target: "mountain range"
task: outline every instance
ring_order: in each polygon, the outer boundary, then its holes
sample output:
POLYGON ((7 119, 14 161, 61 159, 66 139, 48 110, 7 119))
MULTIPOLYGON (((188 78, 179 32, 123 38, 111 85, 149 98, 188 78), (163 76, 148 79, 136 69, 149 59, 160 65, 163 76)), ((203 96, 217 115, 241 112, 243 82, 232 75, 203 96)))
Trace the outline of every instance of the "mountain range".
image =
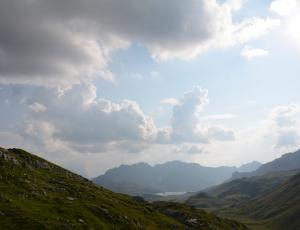
POLYGON ((221 167, 207 167, 194 163, 187 163, 179 161, 173 161, 151 166, 146 163, 139 163, 131 165, 122 165, 119 167, 108 170, 105 174, 97 177, 92 181, 104 187, 116 192, 132 195, 137 195, 144 196, 148 194, 171 192, 185 192, 198 191, 211 186, 219 184, 228 179, 231 178, 232 174, 237 171, 242 172, 248 172, 257 169, 261 164, 255 161, 241 166, 240 168, 223 166, 221 167))
MULTIPOLYGON (((45 160, 20 149, 6 149, 0 148, 0 229, 7 229, 142 229, 184 229, 223 230, 240 229, 297 230, 300 225, 300 165, 294 164, 299 158, 299 151, 287 154, 271 162, 262 165, 253 172, 254 176, 250 176, 228 180, 221 184, 205 189, 192 196, 184 203, 165 202, 161 201, 149 203, 140 197, 133 197, 115 193, 95 184, 91 181, 62 168, 45 160), (260 172, 257 176, 255 172, 260 172)), ((174 166, 191 165, 186 163, 178 162, 169 162, 158 167, 162 167, 161 172, 166 172, 166 164, 171 175, 174 166)), ((146 164, 135 165, 142 168, 147 167, 150 171, 154 168, 146 164)), ((198 168, 199 164, 191 166, 198 168)), ((127 168, 132 166, 121 166, 127 168)))

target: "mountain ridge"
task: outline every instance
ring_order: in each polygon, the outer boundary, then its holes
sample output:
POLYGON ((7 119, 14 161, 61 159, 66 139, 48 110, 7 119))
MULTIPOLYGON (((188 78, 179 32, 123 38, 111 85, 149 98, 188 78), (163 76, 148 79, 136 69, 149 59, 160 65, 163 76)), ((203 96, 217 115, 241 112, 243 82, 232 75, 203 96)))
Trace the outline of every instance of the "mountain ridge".
POLYGON ((233 174, 231 179, 235 179, 243 177, 259 176, 269 172, 282 171, 287 171, 294 170, 300 168, 300 149, 294 152, 291 152, 284 154, 278 158, 274 159, 274 160, 261 165, 259 168, 251 172, 236 172, 233 174))
POLYGON ((131 195, 140 195, 142 196, 148 194, 167 192, 186 192, 197 191, 220 183, 230 178, 235 171, 248 171, 252 168, 257 168, 259 164, 258 162, 251 162, 240 167, 230 166, 222 166, 214 167, 204 166, 197 163, 192 163, 175 160, 176 161, 170 161, 152 166, 145 162, 141 162, 130 165, 123 165, 107 170, 107 172, 93 179, 94 182, 114 191, 131 195))
POLYGON ((192 206, 205 209, 224 217, 233 217, 242 220, 248 219, 250 224, 253 221, 254 230, 258 225, 266 226, 271 229, 287 229, 296 230, 300 225, 300 164, 299 159, 300 155, 299 150, 293 153, 284 154, 280 157, 272 161, 262 165, 258 170, 248 173, 241 173, 242 176, 225 182, 219 185, 203 190, 187 199, 186 203, 192 206))

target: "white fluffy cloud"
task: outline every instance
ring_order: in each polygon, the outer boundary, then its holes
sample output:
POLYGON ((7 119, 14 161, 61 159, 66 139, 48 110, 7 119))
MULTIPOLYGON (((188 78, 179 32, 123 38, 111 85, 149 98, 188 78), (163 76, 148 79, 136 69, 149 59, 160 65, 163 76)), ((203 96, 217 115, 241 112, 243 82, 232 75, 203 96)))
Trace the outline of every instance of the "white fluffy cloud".
POLYGON ((300 105, 298 104, 289 104, 291 105, 283 106, 279 106, 272 109, 270 116, 271 123, 269 128, 273 133, 269 135, 274 135, 276 139, 276 147, 295 147, 299 145, 300 143, 300 105))
POLYGON ((136 142, 142 147, 144 142, 148 142, 155 137, 157 131, 154 123, 151 117, 145 115, 141 110, 138 104, 132 101, 126 100, 119 103, 114 103, 106 99, 96 98, 96 94, 95 87, 90 84, 82 84, 74 87, 70 90, 66 91, 63 95, 59 95, 52 90, 39 88, 31 96, 37 100, 33 103, 28 100, 23 103, 29 103, 25 116, 23 136, 24 136, 49 147, 54 146, 54 141, 59 147, 63 145, 75 150, 87 152, 100 152, 111 149, 121 148, 126 149, 124 142, 126 142, 129 150, 137 149, 136 142), (47 113, 40 113, 47 109, 47 113))
POLYGON ((269 51, 261 48, 254 48, 249 46, 245 46, 241 52, 241 56, 247 59, 251 59, 253 58, 260 57, 268 55, 269 51))
POLYGON ((299 27, 300 21, 300 2, 297 0, 275 0, 271 3, 270 8, 270 10, 278 14, 281 18, 284 33, 286 34, 288 38, 293 41, 299 45, 300 37, 299 27))
POLYGON ((208 142, 207 138, 202 131, 203 130, 198 129, 199 112, 209 103, 208 95, 208 91, 206 89, 202 89, 198 87, 194 87, 193 91, 188 92, 180 99, 179 104, 174 106, 173 110, 172 125, 172 129, 171 138, 176 142, 201 142, 205 143, 208 142))
POLYGON ((10 104, 18 105, 22 110, 23 117, 19 117, 22 129, 19 135, 27 142, 39 147, 52 153, 56 151, 74 152, 81 153, 109 153, 117 151, 132 153, 137 153, 143 151, 151 146, 158 145, 189 144, 207 144, 213 141, 227 141, 232 140, 236 137, 233 131, 219 126, 213 126, 206 124, 205 120, 200 118, 201 112, 209 102, 208 95, 208 90, 196 87, 191 91, 184 94, 182 98, 173 106, 173 114, 169 127, 161 128, 156 126, 152 118, 144 113, 136 102, 126 100, 116 103, 106 99, 97 97, 97 91, 94 85, 89 83, 85 83, 77 85, 61 94, 54 89, 42 87, 25 88, 17 87, 10 87, 11 93, 6 91, 10 88, 6 88, 5 93, 8 97, 10 104), (13 98, 8 95, 15 95, 13 98))
POLYGON ((288 17, 292 16, 292 14, 298 13, 300 8, 300 4, 298 0, 275 0, 271 3, 270 8, 271 10, 279 14, 279 15, 288 17))
POLYGON ((88 167, 89 175, 95 175, 99 173, 98 166, 92 159, 99 161, 103 167, 101 171, 122 162, 122 158, 117 160, 112 158, 124 157, 127 163, 149 160, 149 162, 157 162, 174 159, 198 161, 205 164, 214 164, 218 162, 224 164, 232 164, 246 160, 260 159, 258 155, 263 153, 264 160, 270 160, 274 155, 295 149, 300 143, 300 104, 293 104, 273 108, 268 117, 250 129, 232 130, 222 126, 211 125, 212 121, 237 117, 232 115, 202 116, 203 111, 209 102, 208 95, 208 90, 197 87, 183 95, 173 107, 173 114, 169 126, 165 128, 157 127, 152 118, 146 115, 136 102, 125 100, 118 103, 106 99, 100 98, 94 85, 87 83, 75 86, 61 94, 52 89, 41 87, 26 88, 22 87, 11 87, 12 93, 7 92, 8 88, 0 90, 1 98, 10 100, 6 107, 13 109, 7 112, 22 131, 12 129, 8 131, 1 131, 0 135, 3 145, 17 146, 26 148, 36 153, 42 153, 46 158, 82 173, 83 167, 88 167), (233 154, 242 152, 244 154, 233 154), (15 110, 16 105, 20 106, 15 110))
POLYGON ((179 104, 178 100, 174 98, 167 98, 160 101, 161 104, 170 105, 174 105, 172 106, 179 104))
POLYGON ((208 93, 208 89, 203 89, 199 87, 195 87, 192 91, 185 93, 183 97, 179 100, 178 104, 174 106, 172 120, 170 136, 171 141, 178 143, 186 142, 195 143, 207 143, 213 140, 223 141, 234 140, 234 132, 231 130, 222 127, 206 125, 205 123, 202 124, 203 119, 201 119, 201 112, 209 102, 208 93))
POLYGON ((163 2, 158 0, 127 0, 123 1, 91 0, 82 1, 78 0, 55 0, 51 1, 43 0, 26 1, 10 0, 1 0, 0 8, 0 83, 23 83, 39 85, 59 85, 65 87, 78 83, 83 79, 95 78, 100 76, 109 80, 113 80, 113 75, 108 69, 112 51, 122 48, 126 48, 131 42, 138 42, 149 49, 153 57, 159 60, 174 58, 192 58, 212 48, 224 47, 261 36, 277 25, 277 21, 269 18, 250 18, 237 22, 233 22, 233 13, 241 7, 241 1, 231 0, 221 3, 214 0, 183 1, 179 0, 163 2))
POLYGON ((37 113, 40 112, 45 112, 47 109, 45 105, 44 107, 44 105, 37 102, 34 103, 29 105, 28 104, 28 108, 33 111, 37 113))

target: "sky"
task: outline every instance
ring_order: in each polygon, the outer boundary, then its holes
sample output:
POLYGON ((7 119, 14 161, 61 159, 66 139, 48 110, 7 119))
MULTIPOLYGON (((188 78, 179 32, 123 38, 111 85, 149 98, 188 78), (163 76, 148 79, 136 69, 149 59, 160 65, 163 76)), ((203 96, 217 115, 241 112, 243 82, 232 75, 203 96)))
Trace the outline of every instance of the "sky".
POLYGON ((1 0, 0 8, 0 146, 23 148, 86 177, 94 177, 113 167, 142 161, 154 164, 175 160, 198 163, 207 166, 237 166, 255 160, 263 163, 275 159, 284 153, 296 150, 300 147, 300 96, 299 92, 300 78, 300 0, 294 0, 185 0, 164 1, 154 0, 1 0))

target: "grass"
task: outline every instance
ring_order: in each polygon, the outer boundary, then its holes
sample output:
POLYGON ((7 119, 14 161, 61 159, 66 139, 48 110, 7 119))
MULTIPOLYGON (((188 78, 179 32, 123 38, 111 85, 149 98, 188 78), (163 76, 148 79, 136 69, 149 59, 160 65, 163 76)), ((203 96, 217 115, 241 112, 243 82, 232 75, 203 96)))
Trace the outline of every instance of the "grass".
POLYGON ((153 205, 140 199, 134 199, 128 196, 114 193, 96 185, 84 178, 20 149, 10 149, 8 150, 0 148, 0 229, 28 229, 32 230, 39 229, 124 229, 194 229, 194 223, 187 220, 196 218, 197 225, 206 226, 200 229, 233 229, 232 225, 242 227, 237 229, 245 229, 245 226, 237 222, 228 219, 224 220, 206 212, 189 208, 185 205, 169 204, 160 203, 159 205, 153 205), (176 210, 177 216, 170 215, 171 205, 176 210))

